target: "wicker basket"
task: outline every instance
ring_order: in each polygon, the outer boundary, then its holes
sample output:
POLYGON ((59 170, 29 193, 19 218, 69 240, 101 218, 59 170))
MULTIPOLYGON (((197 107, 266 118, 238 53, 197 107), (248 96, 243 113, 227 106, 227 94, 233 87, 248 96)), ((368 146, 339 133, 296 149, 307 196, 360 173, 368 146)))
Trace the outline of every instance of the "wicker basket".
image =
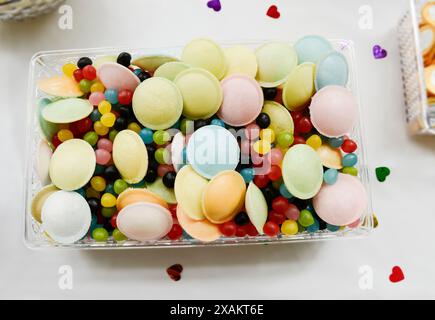
POLYGON ((0 0, 0 20, 20 20, 37 16, 51 11, 61 4, 65 0, 0 0))

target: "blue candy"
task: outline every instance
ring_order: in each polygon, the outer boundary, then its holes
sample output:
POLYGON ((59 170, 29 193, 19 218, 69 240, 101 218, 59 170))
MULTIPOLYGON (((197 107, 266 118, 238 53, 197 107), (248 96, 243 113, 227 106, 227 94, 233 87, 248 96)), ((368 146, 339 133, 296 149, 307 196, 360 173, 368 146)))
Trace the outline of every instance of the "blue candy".
POLYGON ((117 90, 113 89, 106 89, 105 94, 104 92, 106 100, 110 102, 113 105, 118 103, 118 94, 117 90))
POLYGON ((358 158, 356 154, 352 153, 345 155, 342 160, 342 165, 345 167, 352 167, 356 165, 358 161, 358 158))
POLYGON ((86 198, 86 192, 84 188, 81 188, 76 190, 74 191, 78 193, 83 197, 86 198))
POLYGON ((341 147, 344 141, 344 138, 342 137, 338 137, 340 138, 330 138, 329 141, 330 146, 334 148, 338 148, 341 147))
POLYGON ((306 230, 310 233, 314 233, 318 231, 319 231, 319 222, 315 219, 314 218, 314 223, 308 227, 307 228, 306 230))
POLYGON ((255 174, 255 169, 253 168, 245 168, 241 170, 240 173, 246 183, 250 183, 254 178, 255 174))
POLYGON ((90 116, 91 120, 94 122, 99 121, 102 115, 101 114, 98 109, 94 109, 96 110, 93 110, 90 116))
POLYGON ((222 120, 218 119, 213 119, 211 122, 212 125, 215 125, 220 126, 224 128, 225 128, 225 124, 222 120))
POLYGON ((325 171, 323 178, 325 183, 329 185, 331 185, 335 184, 338 178, 338 171, 335 169, 329 169, 325 171))
POLYGON ((96 164, 95 168, 94 175, 99 175, 103 173, 105 169, 105 167, 101 165, 97 164, 96 164))
POLYGON ((145 144, 149 144, 153 143, 153 132, 152 130, 148 128, 143 128, 139 133, 139 135, 142 139, 145 144))
POLYGON ((293 195, 289 192, 284 183, 283 182, 280 186, 279 190, 281 195, 286 198, 289 199, 293 198, 293 195))
POLYGON ((333 225, 329 224, 327 224, 327 230, 332 231, 330 232, 335 232, 339 230, 340 227, 338 226, 333 225))
POLYGON ((106 188, 105 189, 105 193, 109 193, 114 195, 117 196, 117 195, 114 190, 113 184, 107 184, 106 188))
POLYGON ((145 180, 141 180, 141 181, 135 184, 131 184, 131 187, 134 188, 144 188, 145 186, 145 180))

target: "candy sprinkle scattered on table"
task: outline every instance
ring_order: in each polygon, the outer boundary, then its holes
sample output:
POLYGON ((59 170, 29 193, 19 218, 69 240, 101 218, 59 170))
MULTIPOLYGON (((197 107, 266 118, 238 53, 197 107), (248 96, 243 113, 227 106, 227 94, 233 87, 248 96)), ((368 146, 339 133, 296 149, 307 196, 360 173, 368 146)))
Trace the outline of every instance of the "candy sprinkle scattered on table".
POLYGON ((167 268, 167 273, 171 279, 175 281, 179 281, 181 278, 181 274, 183 270, 183 269, 182 265, 178 264, 175 264, 167 268))
POLYGON ((373 54, 375 59, 382 59, 386 58, 388 54, 387 50, 383 48, 379 45, 375 45, 373 48, 373 54))
POLYGON ((402 269, 398 266, 394 266, 392 269, 392 271, 389 277, 389 280, 393 283, 397 283, 405 279, 404 273, 403 273, 402 269))
POLYGON ((389 176, 391 172, 389 168, 387 167, 379 167, 375 169, 376 175, 376 176, 379 182, 385 182, 387 177, 389 176))
POLYGON ((219 12, 221 9, 221 5, 220 0, 211 0, 207 2, 207 6, 217 12, 219 12))
POLYGON ((272 17, 270 18, 276 19, 280 18, 280 13, 276 5, 271 5, 273 6, 270 6, 267 12, 267 16, 272 17))

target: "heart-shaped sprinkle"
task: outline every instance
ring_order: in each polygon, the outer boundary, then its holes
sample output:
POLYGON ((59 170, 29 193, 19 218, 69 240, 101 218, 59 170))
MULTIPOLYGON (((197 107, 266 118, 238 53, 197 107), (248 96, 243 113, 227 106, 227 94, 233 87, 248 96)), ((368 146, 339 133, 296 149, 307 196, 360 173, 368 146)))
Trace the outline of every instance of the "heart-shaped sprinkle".
POLYGON ((392 273, 390 274, 389 279, 392 283, 396 283, 401 281, 405 279, 404 273, 403 273, 402 269, 398 266, 394 266, 392 269, 392 273))
POLYGON ((385 179, 389 176, 391 172, 389 168, 387 167, 379 167, 375 169, 376 175, 377 178, 379 182, 383 182, 387 180, 385 179))
POLYGON ((373 54, 375 59, 382 59, 387 57, 388 53, 388 52, 379 45, 375 45, 373 48, 373 54))
POLYGON ((167 268, 167 273, 171 279, 175 281, 179 281, 181 278, 181 274, 183 270, 183 269, 182 265, 178 264, 175 264, 167 268))
POLYGON ((279 13, 277 6, 275 5, 271 5, 273 6, 270 6, 267 12, 267 16, 268 16, 272 18, 276 19, 280 18, 280 11, 279 13))
POLYGON ((217 12, 221 10, 221 5, 220 0, 211 0, 207 2, 207 6, 217 12))

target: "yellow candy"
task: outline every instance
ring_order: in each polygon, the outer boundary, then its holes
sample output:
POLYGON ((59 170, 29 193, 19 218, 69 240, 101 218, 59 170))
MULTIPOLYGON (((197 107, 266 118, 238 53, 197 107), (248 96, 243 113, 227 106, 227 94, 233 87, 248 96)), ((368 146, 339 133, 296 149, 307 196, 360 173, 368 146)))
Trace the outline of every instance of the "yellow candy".
POLYGON ((106 135, 109 131, 109 128, 103 125, 101 121, 96 121, 94 124, 94 130, 98 135, 102 136, 106 135))
POLYGON ((74 138, 73 134, 70 130, 66 129, 61 129, 57 134, 58 137, 61 142, 63 142, 74 138))
POLYGON ((95 92, 104 92, 105 90, 105 89, 104 85, 100 82, 96 82, 92 84, 90 90, 92 93, 95 92))
POLYGON ((101 123, 106 127, 110 128, 114 125, 116 120, 116 116, 112 113, 108 112, 103 114, 100 119, 101 123))
POLYGON ((86 190, 86 194, 87 198, 93 198, 100 199, 100 193, 91 187, 88 187, 86 190))
POLYGON ((316 150, 321 147, 322 143, 322 140, 320 136, 315 134, 311 136, 306 140, 306 144, 313 148, 315 150, 316 150))
POLYGON ((104 207, 114 207, 116 204, 116 197, 113 195, 109 193, 105 193, 101 198, 101 205, 104 207))
POLYGON ((110 112, 112 107, 110 103, 106 100, 102 100, 98 105, 98 109, 101 114, 105 114, 110 112))
POLYGON ((105 179, 99 176, 96 176, 92 178, 90 182, 93 189, 99 192, 104 191, 106 187, 106 183, 105 179))
POLYGON ((282 224, 281 228, 281 232, 285 235, 294 235, 298 233, 298 225, 296 221, 291 220, 287 220, 282 224))
POLYGON ((270 142, 268 143, 273 143, 275 140, 275 134, 273 130, 269 128, 265 128, 267 129, 262 129, 259 134, 260 139, 263 140, 270 142))
POLYGON ((135 122, 133 122, 128 125, 128 129, 129 129, 139 134, 139 132, 140 132, 142 128, 135 122))
POLYGON ((62 66, 62 71, 66 76, 71 77, 73 76, 74 71, 78 69, 77 66, 71 63, 68 63, 62 66))
POLYGON ((259 140, 255 142, 253 146, 253 150, 257 153, 261 155, 267 154, 271 149, 271 144, 269 141, 265 140, 259 140))

